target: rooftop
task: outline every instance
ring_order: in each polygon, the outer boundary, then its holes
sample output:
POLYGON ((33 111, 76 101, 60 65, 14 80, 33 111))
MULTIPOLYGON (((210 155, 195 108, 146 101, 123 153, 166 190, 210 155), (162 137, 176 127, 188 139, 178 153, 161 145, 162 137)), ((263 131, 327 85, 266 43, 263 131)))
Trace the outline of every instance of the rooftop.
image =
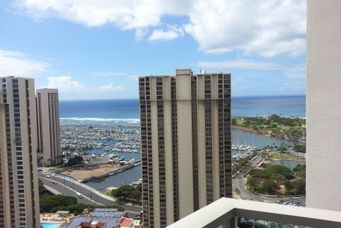
POLYGON ((120 218, 122 217, 127 213, 119 211, 117 209, 105 208, 96 208, 98 209, 94 209, 90 214, 90 216, 95 217, 105 217, 120 218))
POLYGON ((119 218, 104 218, 86 217, 74 217, 71 221, 67 226, 67 228, 79 228, 79 227, 82 223, 83 227, 87 227, 87 225, 92 223, 93 224, 98 223, 99 225, 104 224, 106 225, 102 227, 109 228, 115 228, 117 225, 119 221, 119 218))
POLYGON ((127 227, 132 227, 133 223, 134 225, 134 220, 130 218, 122 218, 119 224, 121 226, 118 226, 123 228, 127 227))

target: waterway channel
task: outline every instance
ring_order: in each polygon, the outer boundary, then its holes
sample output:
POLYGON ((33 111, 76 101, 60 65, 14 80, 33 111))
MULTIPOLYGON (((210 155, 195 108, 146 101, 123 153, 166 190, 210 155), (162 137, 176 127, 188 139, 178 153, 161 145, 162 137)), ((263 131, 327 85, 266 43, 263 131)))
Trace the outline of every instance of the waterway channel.
MULTIPOLYGON (((243 131, 236 129, 232 129, 232 144, 235 145, 241 145, 241 144, 250 146, 254 146, 258 148, 263 148, 266 146, 279 146, 283 143, 289 145, 293 145, 296 143, 291 141, 278 139, 257 134, 243 131)), ((117 187, 134 182, 138 181, 141 177, 141 165, 112 176, 107 177, 100 182, 92 182, 92 181, 85 183, 89 186, 103 192, 109 187, 117 187)), ((137 160, 141 160, 140 154, 136 153, 122 153, 122 152, 118 155, 123 157, 127 160, 133 159, 137 160)), ((93 153, 100 154, 105 153, 105 150, 97 149, 93 151, 88 152, 93 153)), ((233 151, 233 154, 241 152, 238 151, 233 151)))

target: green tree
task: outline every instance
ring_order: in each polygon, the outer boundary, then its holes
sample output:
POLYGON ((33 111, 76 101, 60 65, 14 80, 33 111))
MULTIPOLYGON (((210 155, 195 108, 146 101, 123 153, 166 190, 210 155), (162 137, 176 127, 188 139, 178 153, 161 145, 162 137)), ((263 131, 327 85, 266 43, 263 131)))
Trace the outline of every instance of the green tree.
POLYGON ((276 123, 272 123, 270 126, 270 128, 275 129, 278 127, 276 123))
POLYGON ((124 200, 131 199, 135 199, 133 200, 139 201, 141 200, 142 190, 142 185, 140 184, 135 187, 134 187, 130 185, 125 185, 113 190, 112 191, 112 195, 115 197, 120 198, 124 200))
POLYGON ((140 199, 141 201, 142 195, 142 185, 140 182, 135 188, 135 190, 132 195, 132 198, 139 201, 140 199))
POLYGON ((40 194, 44 192, 45 190, 44 185, 43 187, 43 183, 41 179, 38 179, 38 184, 39 192, 40 194))
POLYGON ((46 197, 40 199, 40 211, 44 213, 54 212, 60 208, 63 208, 73 204, 77 204, 77 200, 75 197, 60 195, 54 195, 46 197))
POLYGON ((296 179, 298 180, 294 180, 292 183, 295 189, 295 193, 298 194, 305 194, 305 189, 306 183, 305 185, 305 180, 301 179, 296 179))
POLYGON ((240 192, 241 193, 239 189, 240 188, 235 188, 235 192, 237 196, 240 196, 240 192))
POLYGON ((253 130, 258 131, 259 129, 257 125, 255 123, 252 127, 253 130))
POLYGON ((79 156, 76 156, 67 160, 69 161, 64 165, 68 167, 82 164, 83 162, 83 157, 79 156))
POLYGON ((282 142, 279 148, 279 151, 283 153, 287 151, 287 146, 282 142))
POLYGON ((251 177, 249 177, 247 181, 247 185, 250 189, 251 190, 257 192, 260 190, 259 183, 260 183, 259 179, 251 177))
POLYGON ((276 192, 277 189, 279 189, 279 187, 276 183, 275 181, 271 180, 265 180, 262 184, 260 190, 263 193, 271 194, 276 192))
POLYGON ((293 169, 293 173, 294 172, 296 176, 303 178, 305 178, 306 174, 306 166, 301 164, 299 164, 293 169))
POLYGON ((266 170, 258 169, 254 169, 250 171, 249 174, 250 175, 255 178, 269 178, 269 175, 264 171, 266 170))
POLYGON ((249 127, 251 122, 249 120, 245 120, 242 124, 243 127, 249 127))
POLYGON ((294 189, 294 187, 292 183, 290 182, 292 181, 286 181, 284 184, 288 195, 290 191, 291 193, 292 189, 294 189))
POLYGON ((270 176, 276 174, 278 174, 283 176, 287 179, 293 179, 294 177, 292 170, 284 166, 277 165, 273 165, 266 168, 265 173, 270 176))
POLYGON ((94 209, 94 207, 89 205, 81 204, 72 204, 70 205, 69 205, 63 208, 63 210, 65 210, 70 211, 70 212, 75 214, 76 215, 77 215, 83 212, 85 210, 83 209, 88 209, 89 211, 94 209))
POLYGON ((306 145, 304 144, 295 144, 293 149, 297 152, 305 153, 306 151, 306 145))
POLYGON ((287 179, 284 175, 276 173, 275 173, 271 175, 270 179, 277 181, 277 182, 282 181, 286 181, 287 179))
MULTIPOLYGON (((77 199, 75 197, 60 195, 55 195, 46 197, 40 199, 40 211, 43 213, 54 213, 59 210, 66 210, 77 215, 81 213, 86 209, 90 211, 94 209, 94 206, 90 205, 80 204, 77 203, 77 199)), ((123 208, 115 206, 108 206, 102 205, 104 206, 96 206, 96 208, 116 208, 121 211, 123 211, 123 208)))

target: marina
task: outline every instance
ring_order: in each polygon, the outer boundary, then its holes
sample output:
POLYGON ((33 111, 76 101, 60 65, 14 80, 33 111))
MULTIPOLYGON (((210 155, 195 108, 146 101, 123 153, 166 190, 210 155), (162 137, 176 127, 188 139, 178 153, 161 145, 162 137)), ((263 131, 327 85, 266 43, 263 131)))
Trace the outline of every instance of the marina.
MULTIPOLYGON (((80 180, 87 185, 97 190, 104 192, 109 188, 117 187, 139 181, 141 178, 141 157, 139 152, 140 140, 140 128, 138 124, 132 125, 117 125, 113 123, 102 125, 96 125, 97 122, 87 122, 87 125, 62 125, 62 144, 63 154, 66 158, 77 155, 83 156, 85 164, 105 164, 109 163, 114 159, 123 164, 122 168, 95 176, 91 175, 90 177, 80 180)), ((278 147, 283 144, 292 145, 296 143, 291 141, 278 139, 243 131, 238 129, 232 129, 232 155, 233 159, 240 159, 249 156, 253 151, 269 146, 278 147)))

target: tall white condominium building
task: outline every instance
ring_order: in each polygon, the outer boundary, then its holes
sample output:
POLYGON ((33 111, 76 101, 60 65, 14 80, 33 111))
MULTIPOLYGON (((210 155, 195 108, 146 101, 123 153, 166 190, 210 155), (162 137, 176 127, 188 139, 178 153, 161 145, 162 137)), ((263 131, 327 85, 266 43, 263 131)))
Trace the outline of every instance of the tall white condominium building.
POLYGON ((39 199, 37 169, 37 141, 36 120, 35 97, 34 80, 30 79, 13 77, 0 78, 0 227, 13 228, 26 228, 39 227, 39 199))
POLYGON ((231 159, 230 78, 230 74, 201 74, 194 76, 191 70, 176 70, 176 76, 155 76, 143 77, 139 78, 140 98, 142 167, 144 226, 150 228, 164 227, 202 207, 222 197, 232 197, 231 159))
POLYGON ((61 159, 60 136, 59 109, 58 89, 38 89, 36 97, 37 114, 38 144, 38 153, 43 155, 44 165, 48 166, 60 163, 62 158, 61 159))
POLYGON ((341 145, 341 82, 341 28, 340 24, 341 20, 341 1, 337 0, 320 1, 308 0, 307 47, 307 156, 306 154, 307 170, 306 201, 308 207, 320 208, 341 211, 341 155, 340 151, 341 145))

